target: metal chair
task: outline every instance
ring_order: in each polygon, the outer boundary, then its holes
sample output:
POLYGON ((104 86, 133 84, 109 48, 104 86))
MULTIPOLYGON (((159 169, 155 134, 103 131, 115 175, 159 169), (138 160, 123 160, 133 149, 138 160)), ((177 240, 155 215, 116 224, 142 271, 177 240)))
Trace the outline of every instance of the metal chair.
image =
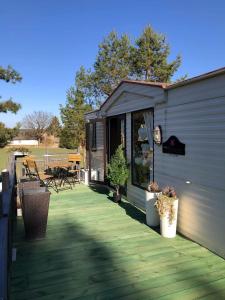
POLYGON ((80 163, 82 159, 81 155, 78 153, 71 154, 73 153, 69 154, 68 155, 68 161, 72 163, 73 163, 73 168, 68 171, 70 176, 72 177, 74 185, 76 182, 80 183, 80 163))
POLYGON ((72 190, 72 186, 71 183, 69 179, 69 175, 68 170, 71 166, 71 163, 60 161, 62 162, 50 162, 48 165, 48 171, 50 171, 50 174, 54 174, 57 181, 58 179, 59 183, 58 186, 63 186, 61 185, 69 184, 69 185, 72 190))
POLYGON ((56 179, 54 175, 55 174, 45 174, 45 172, 41 172, 39 171, 35 160, 29 158, 29 159, 26 160, 27 170, 28 168, 28 174, 30 178, 37 177, 43 185, 47 187, 52 187, 58 194, 58 188, 56 183, 56 179))
POLYGON ((29 156, 25 157, 27 158, 23 158, 22 163, 23 166, 25 171, 25 175, 26 177, 30 177, 31 178, 32 176, 35 177, 35 173, 32 173, 31 170, 29 170, 27 162, 28 159, 33 159, 33 157, 29 156))

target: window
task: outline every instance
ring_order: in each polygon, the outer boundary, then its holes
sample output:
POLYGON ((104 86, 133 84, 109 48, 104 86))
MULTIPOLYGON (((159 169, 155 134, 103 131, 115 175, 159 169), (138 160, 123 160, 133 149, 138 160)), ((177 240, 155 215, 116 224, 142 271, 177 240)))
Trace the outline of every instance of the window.
POLYGON ((150 110, 145 110, 132 113, 132 184, 136 185, 145 189, 148 187, 150 181, 153 180, 153 109, 148 109, 150 110))

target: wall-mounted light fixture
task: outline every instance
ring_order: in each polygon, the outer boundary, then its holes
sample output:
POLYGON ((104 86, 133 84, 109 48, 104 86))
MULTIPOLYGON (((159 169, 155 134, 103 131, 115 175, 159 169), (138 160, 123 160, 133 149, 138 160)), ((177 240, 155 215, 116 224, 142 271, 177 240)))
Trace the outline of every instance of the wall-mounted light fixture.
POLYGON ((160 125, 159 125, 155 127, 153 131, 153 137, 155 144, 160 145, 162 144, 162 129, 160 125))

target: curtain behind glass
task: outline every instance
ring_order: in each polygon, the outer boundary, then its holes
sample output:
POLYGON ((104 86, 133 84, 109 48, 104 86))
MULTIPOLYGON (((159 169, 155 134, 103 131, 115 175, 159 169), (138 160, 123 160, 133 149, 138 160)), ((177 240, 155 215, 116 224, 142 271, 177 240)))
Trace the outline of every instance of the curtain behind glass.
POLYGON ((147 132, 147 133, 148 142, 151 150, 153 143, 153 115, 152 111, 145 111, 143 114, 146 128, 147 132))

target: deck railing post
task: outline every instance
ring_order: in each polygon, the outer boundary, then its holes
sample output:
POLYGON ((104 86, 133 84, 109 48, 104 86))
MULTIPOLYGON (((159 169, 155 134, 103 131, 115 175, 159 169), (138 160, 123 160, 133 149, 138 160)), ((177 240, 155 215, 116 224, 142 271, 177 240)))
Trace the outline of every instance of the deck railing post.
POLYGON ((0 220, 3 216, 3 203, 2 196, 0 193, 0 220))
POLYGON ((11 272, 12 252, 12 239, 13 211, 13 207, 15 186, 15 160, 11 156, 8 163, 8 169, 6 169, 1 172, 2 182, 2 190, 0 198, 0 298, 5 300, 9 299, 9 288, 11 272))
MULTIPOLYGON (((2 178, 2 193, 3 193, 9 189, 9 184, 10 186, 9 179, 9 174, 8 170, 4 169, 6 170, 3 170, 1 174, 2 178)), ((4 214, 3 211, 3 198, 1 194, 0 199, 0 218, 2 218, 4 214)))
POLYGON ((10 185, 9 176, 9 171, 5 169, 5 170, 2 171, 2 192, 4 192, 8 190, 10 185))

